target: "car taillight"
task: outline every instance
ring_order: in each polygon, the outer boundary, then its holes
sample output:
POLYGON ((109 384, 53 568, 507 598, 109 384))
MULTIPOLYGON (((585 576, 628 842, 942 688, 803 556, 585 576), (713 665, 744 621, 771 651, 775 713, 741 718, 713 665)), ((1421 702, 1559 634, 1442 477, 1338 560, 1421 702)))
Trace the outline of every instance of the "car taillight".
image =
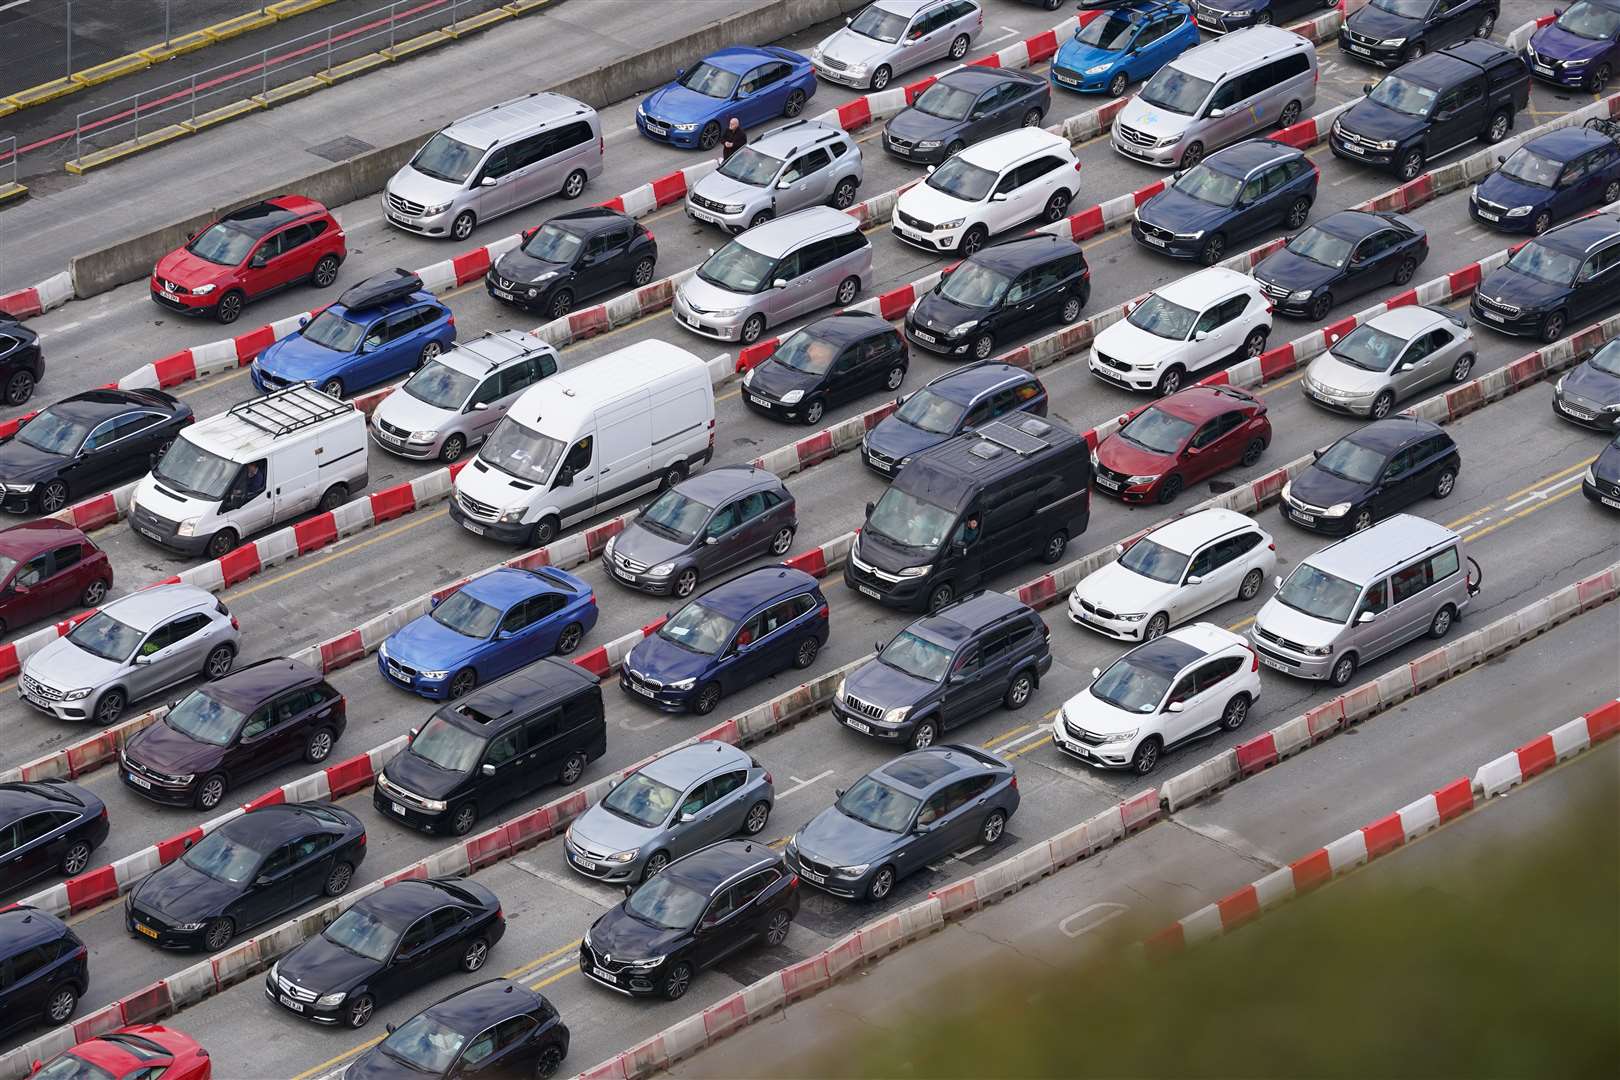
POLYGON ((356 846, 359 847, 365 847, 367 843, 367 834, 363 832, 357 837, 356 846))
POLYGON ((764 777, 766 783, 774 785, 773 773, 766 771, 764 777))
POLYGON ((1252 650, 1249 650, 1251 658, 1251 671, 1258 671, 1259 665, 1257 653, 1252 650))
POLYGON ((499 905, 494 913, 494 918, 499 919, 504 918, 504 912, 502 907, 499 905))
POLYGON ((1268 543, 1268 549, 1274 552, 1276 551, 1276 546, 1274 542, 1270 542, 1272 543, 1268 543))
POLYGON ((605 153, 605 138, 603 135, 599 134, 598 144, 599 142, 599 154, 605 153))
POLYGON ((1018 790, 1018 779, 1016 773, 1011 776, 1010 783, 1010 787, 1014 790, 1018 790))
POLYGON ((1267 308, 1267 313, 1270 314, 1274 313, 1275 309, 1273 304, 1268 301, 1266 306, 1267 308))
POLYGON ((830 609, 828 604, 824 603, 818 608, 817 617, 822 619, 826 619, 830 617, 830 609))
POLYGON ((99 815, 99 818, 104 821, 108 819, 108 809, 104 806, 99 815))
POLYGON ((797 873, 792 873, 789 878, 787 888, 791 890, 797 888, 800 880, 797 873))
POLYGON ((236 616, 232 615, 230 619, 231 625, 233 629, 239 631, 240 627, 239 619, 236 616))
POLYGON ((450 314, 447 325, 452 330, 456 328, 456 323, 454 314, 450 314))
POLYGON ((1074 163, 1074 169, 1076 172, 1080 172, 1082 168, 1082 163, 1078 159, 1074 163))

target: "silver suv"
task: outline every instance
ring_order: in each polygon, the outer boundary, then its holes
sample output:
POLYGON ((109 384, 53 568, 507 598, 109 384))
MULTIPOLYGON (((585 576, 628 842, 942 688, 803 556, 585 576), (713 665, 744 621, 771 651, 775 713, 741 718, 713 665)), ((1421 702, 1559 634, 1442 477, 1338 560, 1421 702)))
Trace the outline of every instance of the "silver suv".
POLYGON ((687 216, 737 233, 805 207, 823 204, 842 210, 852 205, 863 178, 862 152, 845 131, 809 120, 799 120, 767 133, 734 154, 715 171, 703 177, 686 197, 687 216))
POLYGON ((106 604, 67 635, 41 649, 24 663, 17 683, 22 701, 61 720, 76 721, 91 719, 104 727, 117 721, 127 704, 150 696, 199 674, 211 680, 229 674, 238 650, 239 627, 224 603, 205 590, 186 584, 168 584, 145 589, 106 604))
POLYGON ((740 833, 754 837, 766 827, 774 801, 773 777, 742 749, 716 741, 705 741, 664 754, 628 776, 569 826, 565 836, 565 855, 570 867, 583 875, 606 882, 641 882, 659 873, 674 859, 740 833))
POLYGON ((419 368, 397 391, 387 396, 371 416, 369 426, 372 439, 385 450, 402 457, 453 462, 485 440, 523 390, 558 371, 557 352, 551 345, 528 333, 510 329, 462 343, 419 368))
POLYGON ((961 61, 983 27, 983 12, 977 0, 877 0, 846 21, 847 25, 822 41, 809 55, 818 76, 843 85, 878 91, 885 89, 893 76, 937 60, 961 61))

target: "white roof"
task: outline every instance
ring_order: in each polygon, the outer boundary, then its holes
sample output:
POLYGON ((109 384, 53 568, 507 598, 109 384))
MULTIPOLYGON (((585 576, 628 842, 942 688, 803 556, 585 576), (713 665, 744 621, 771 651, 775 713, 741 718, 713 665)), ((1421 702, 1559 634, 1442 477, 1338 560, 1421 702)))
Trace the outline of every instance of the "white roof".
POLYGON ((200 448, 234 461, 246 461, 263 455, 271 445, 289 443, 329 429, 333 425, 348 422, 361 415, 352 402, 336 400, 307 384, 296 385, 238 404, 225 412, 202 420, 182 429, 179 436, 200 448))
POLYGON ((548 428, 555 431, 572 430, 601 406, 675 375, 696 370, 707 384, 709 376, 705 362, 689 351, 660 340, 652 339, 633 344, 549 377, 524 392, 510 408, 507 417, 529 428, 548 428))
POLYGON ((1223 267, 1215 266, 1181 278, 1158 288, 1155 292, 1166 300, 1187 307, 1201 310, 1211 303, 1231 296, 1241 291, 1259 294, 1259 286, 1251 276, 1223 267))
POLYGON ((1255 25, 1205 42, 1183 53, 1170 62, 1178 71, 1212 82, 1218 81, 1237 66, 1234 60, 1258 60, 1302 48, 1313 49, 1309 40, 1292 31, 1269 25, 1255 25))
POLYGON ((531 127, 541 127, 569 116, 583 116, 593 111, 588 105, 563 95, 551 92, 538 92, 492 106, 457 120, 444 130, 448 136, 482 149, 531 127))
POLYGON ((1215 654, 1236 645, 1247 647, 1244 637, 1208 622, 1200 622, 1180 627, 1170 632, 1169 636, 1201 650, 1207 655, 1215 654))
POLYGON ((1058 151, 1072 157, 1069 140, 1038 127, 1028 127, 1006 132, 974 144, 960 152, 959 156, 969 164, 999 172, 1007 166, 1039 153, 1058 151))
POLYGON ((1148 534, 1155 543, 1183 555, 1191 555, 1205 543, 1243 528, 1257 529, 1256 524, 1247 516, 1225 508, 1214 507, 1198 511, 1173 520, 1148 534))

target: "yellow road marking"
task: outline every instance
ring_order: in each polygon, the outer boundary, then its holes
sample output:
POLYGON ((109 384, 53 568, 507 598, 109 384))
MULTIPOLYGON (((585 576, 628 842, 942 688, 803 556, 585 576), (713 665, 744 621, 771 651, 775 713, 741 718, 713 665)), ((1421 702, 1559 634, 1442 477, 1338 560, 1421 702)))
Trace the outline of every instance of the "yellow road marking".
POLYGON ((531 989, 539 990, 552 984, 567 976, 578 972, 578 965, 575 963, 541 980, 529 984, 531 989))
POLYGON ((346 545, 326 556, 310 561, 298 560, 295 568, 278 575, 260 580, 245 588, 225 591, 232 599, 236 600, 289 579, 322 567, 334 561, 442 517, 449 513, 446 507, 437 510, 413 513, 407 522, 357 543, 346 545))
POLYGON ((1468 535, 1466 539, 1471 543, 1510 523, 1522 519, 1580 491, 1580 487, 1573 487, 1565 491, 1503 518, 1468 535))
POLYGON ((1271 392, 1289 385, 1303 378, 1306 372, 1302 369, 1282 379, 1250 392, 1262 397, 1271 392))
POLYGON ((1446 528, 1455 529, 1464 524, 1478 519, 1503 503, 1510 502, 1523 495, 1557 481, 1588 467, 1590 459, 1548 475, 1494 502, 1481 507, 1454 521, 1447 523, 1446 528))
POLYGON ((1027 745, 1016 750, 1010 751, 1001 756, 1008 758, 1015 758, 1047 744, 1052 741, 1052 736, 1049 734, 1039 739, 1032 742, 1027 745))
POLYGON ((507 972, 501 977, 515 980, 525 976, 548 961, 578 947, 581 943, 580 939, 575 940, 507 972))

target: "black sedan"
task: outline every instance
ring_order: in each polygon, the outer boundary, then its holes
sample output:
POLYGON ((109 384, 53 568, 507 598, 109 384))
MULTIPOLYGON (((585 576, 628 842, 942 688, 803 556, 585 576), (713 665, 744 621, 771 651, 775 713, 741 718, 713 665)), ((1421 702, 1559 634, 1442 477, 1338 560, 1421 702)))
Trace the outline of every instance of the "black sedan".
POLYGON ((93 850, 107 838, 109 827, 107 811, 103 801, 82 786, 54 779, 0 784, 0 895, 46 874, 57 873, 70 877, 81 873, 88 867, 93 850))
POLYGON ((819 424, 827 408, 875 390, 897 391, 908 370, 909 354, 905 340, 885 319, 873 314, 843 313, 814 321, 787 337, 770 356, 749 370, 743 381, 743 400, 752 411, 783 420, 819 424))
POLYGON ((1283 517, 1294 524, 1326 535, 1343 535, 1359 531, 1425 497, 1445 498, 1451 494, 1461 466, 1460 452, 1447 431, 1428 421, 1400 415, 1373 422, 1345 436, 1323 450, 1313 451, 1316 460, 1283 488, 1280 509, 1283 517))
POLYGON ((485 276, 486 291, 497 299, 554 319, 566 316, 579 301, 652 281, 658 247, 651 232, 628 215, 603 207, 592 207, 558 215, 527 235, 522 245, 502 256, 485 276))
POLYGON ((1286 246, 1265 257, 1251 272, 1279 313, 1320 322, 1335 304, 1392 283, 1400 287, 1408 283, 1429 254, 1425 229, 1403 214, 1343 210, 1317 222, 1290 239, 1286 246))
POLYGON ((28 401, 45 370, 38 335, 11 316, 0 311, 0 395, 8 406, 19 406, 28 401))
POLYGON ((1051 90, 1046 78, 1016 69, 964 67, 945 74, 887 123, 883 144, 889 152, 907 160, 936 165, 974 143, 1019 127, 1037 126, 1050 107, 1051 90))
POLYGON ((1587 499, 1613 510, 1620 511, 1620 437, 1607 445, 1590 467, 1582 482, 1582 492, 1587 499))
POLYGON ((195 421, 191 407, 170 394, 157 390, 98 389, 77 394, 48 406, 21 426, 14 438, 0 446, 0 484, 4 488, 3 510, 14 513, 53 513, 67 506, 69 501, 147 473, 181 429, 195 421))
POLYGON ((1554 387, 1553 408, 1558 415, 1580 425, 1611 433, 1620 430, 1620 341, 1608 343, 1586 360, 1559 378, 1554 387))
POLYGON ((491 947, 502 938, 506 927, 501 904, 493 892, 475 881, 416 880, 398 882, 360 899, 320 934, 298 946, 272 966, 265 983, 266 996, 281 1007, 317 1023, 358 1028, 366 1024, 379 1004, 390 1002, 451 971, 476 972, 483 968, 491 947))
POLYGON ((554 1005, 544 996, 516 982, 504 978, 489 980, 459 991, 435 1003, 401 1025, 387 1024, 387 1036, 356 1060, 344 1074, 345 1080, 420 1080, 424 1078, 500 1077, 549 1078, 556 1074, 568 1052, 571 1035, 554 1005))
POLYGON ((367 850, 364 825, 349 811, 327 804, 305 803, 266 806, 241 815, 215 829, 174 861, 145 878, 127 897, 126 930, 166 948, 222 950, 239 931, 263 924, 314 899, 336 897, 347 890, 367 850))

